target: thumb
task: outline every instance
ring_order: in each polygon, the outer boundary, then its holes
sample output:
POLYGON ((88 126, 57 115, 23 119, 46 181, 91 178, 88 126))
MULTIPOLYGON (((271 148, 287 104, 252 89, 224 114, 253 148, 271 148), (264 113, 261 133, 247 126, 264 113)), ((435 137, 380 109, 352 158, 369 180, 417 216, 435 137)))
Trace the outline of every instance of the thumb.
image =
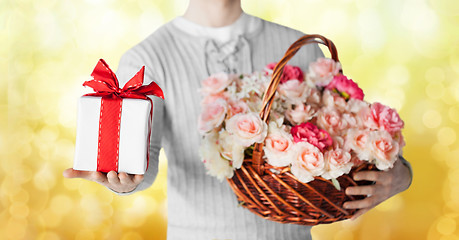
POLYGON ((69 168, 65 170, 64 169, 63 175, 64 177, 69 178, 83 178, 87 177, 86 174, 87 176, 89 172, 85 171, 74 170, 73 168, 69 168))

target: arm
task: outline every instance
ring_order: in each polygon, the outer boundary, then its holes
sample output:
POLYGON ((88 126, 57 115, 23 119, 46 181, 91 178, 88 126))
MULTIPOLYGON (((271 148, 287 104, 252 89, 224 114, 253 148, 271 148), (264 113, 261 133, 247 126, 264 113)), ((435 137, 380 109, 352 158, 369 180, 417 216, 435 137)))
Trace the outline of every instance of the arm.
MULTIPOLYGON (((117 174, 114 170, 106 174, 104 173, 92 171, 80 171, 69 168, 64 171, 64 177, 69 178, 81 178, 99 183, 114 192, 121 195, 130 194, 147 188, 152 185, 158 171, 158 158, 161 145, 162 131, 162 121, 164 109, 164 102, 160 99, 156 97, 152 97, 153 103, 153 119, 151 129, 152 130, 151 134, 149 152, 149 165, 145 175, 136 175, 121 173, 117 174)), ((120 81, 120 85, 123 86, 145 63, 131 50, 124 55, 121 59, 117 73, 117 77, 120 81)), ((145 80, 144 84, 147 84, 154 80, 158 81, 152 72, 152 70, 147 65, 145 75, 145 80)))
POLYGON ((396 161, 393 168, 387 171, 363 171, 359 172, 354 175, 354 180, 359 181, 363 180, 374 181, 376 184, 365 186, 361 186, 349 187, 345 190, 347 195, 367 195, 367 197, 361 200, 345 202, 344 207, 350 209, 361 209, 354 215, 353 219, 355 219, 384 201, 395 195, 408 189, 411 184, 413 175, 410 163, 401 156, 399 156, 399 161, 396 161))

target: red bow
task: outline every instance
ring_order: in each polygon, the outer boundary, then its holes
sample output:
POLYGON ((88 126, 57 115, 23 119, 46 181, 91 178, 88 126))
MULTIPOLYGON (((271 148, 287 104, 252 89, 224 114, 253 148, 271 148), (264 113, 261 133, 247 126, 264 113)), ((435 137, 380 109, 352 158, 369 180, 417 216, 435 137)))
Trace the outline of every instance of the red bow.
POLYGON ((117 78, 113 71, 109 67, 107 63, 102 59, 100 59, 93 71, 91 75, 94 79, 89 81, 84 82, 83 86, 88 86, 94 89, 95 94, 89 94, 87 95, 108 96, 117 96, 123 98, 134 98, 145 99, 148 97, 145 95, 153 95, 164 99, 163 91, 155 82, 151 82, 149 85, 143 86, 144 72, 145 68, 144 66, 125 84, 123 88, 119 88, 119 83, 117 78))

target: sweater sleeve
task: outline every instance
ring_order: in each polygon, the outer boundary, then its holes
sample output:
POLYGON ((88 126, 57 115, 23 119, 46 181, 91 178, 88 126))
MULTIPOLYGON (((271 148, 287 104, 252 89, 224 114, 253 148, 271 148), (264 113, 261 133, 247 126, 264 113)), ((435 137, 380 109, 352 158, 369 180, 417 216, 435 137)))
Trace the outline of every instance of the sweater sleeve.
MULTIPOLYGON (((149 161, 148 168, 141 183, 131 192, 121 193, 111 190, 119 195, 127 195, 139 191, 144 190, 151 186, 157 176, 158 170, 159 159, 158 159, 161 146, 164 110, 164 100, 154 96, 149 96, 153 102, 153 110, 149 151, 149 161)), ((121 87, 145 65, 144 85, 148 84, 154 80, 161 88, 161 84, 153 70, 151 61, 144 56, 140 56, 132 48, 121 57, 117 72, 116 74, 120 82, 121 87)))

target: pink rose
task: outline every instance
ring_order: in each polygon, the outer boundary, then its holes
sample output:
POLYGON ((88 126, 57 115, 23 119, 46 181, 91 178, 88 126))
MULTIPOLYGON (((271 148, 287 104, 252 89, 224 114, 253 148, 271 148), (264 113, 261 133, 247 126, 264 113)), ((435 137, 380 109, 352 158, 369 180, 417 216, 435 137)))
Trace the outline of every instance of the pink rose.
POLYGON ((325 171, 321 176, 327 179, 337 178, 342 175, 345 174, 349 173, 352 167, 353 167, 353 163, 351 160, 351 155, 349 152, 345 151, 342 149, 336 148, 338 149, 333 149, 329 151, 326 151, 324 155, 325 165, 325 171))
POLYGON ((278 127, 277 127, 276 123, 272 122, 269 126, 269 131, 265 141, 264 150, 265 154, 267 158, 267 162, 273 166, 280 167, 288 166, 292 160, 292 155, 293 141, 292 137, 289 133, 278 127))
POLYGON ((395 141, 394 141, 389 133, 385 131, 372 131, 370 134, 370 142, 369 147, 372 153, 373 159, 374 157, 376 167, 381 170, 385 170, 393 167, 394 162, 397 160, 397 156, 399 152, 399 144, 395 141))
POLYGON ((234 139, 240 143, 243 147, 248 147, 255 143, 259 143, 263 142, 266 137, 268 128, 266 123, 262 120, 258 114, 253 112, 243 114, 238 114, 234 116, 226 121, 226 129, 229 133, 234 134, 234 139))
POLYGON ((357 116, 361 125, 362 126, 371 130, 377 130, 379 127, 379 123, 378 125, 379 120, 378 113, 370 108, 370 106, 365 106, 367 107, 362 107, 358 113, 357 112, 357 116))
POLYGON ((339 112, 332 108, 323 108, 318 112, 317 119, 317 125, 332 134, 336 134, 345 129, 347 125, 346 124, 346 123, 342 118, 341 114, 339 112))
POLYGON ((306 122, 310 120, 314 117, 316 113, 315 109, 313 109, 311 105, 308 105, 302 103, 296 104, 293 109, 288 109, 285 114, 288 121, 294 125, 297 125, 306 122))
MULTIPOLYGON (((298 67, 289 65, 285 65, 284 70, 283 68, 283 73, 281 78, 280 83, 284 83, 291 80, 297 80, 301 82, 305 81, 304 80, 304 78, 302 70, 298 67)), ((271 63, 266 66, 266 69, 271 70, 273 70, 277 63, 271 63)))
POLYGON ((321 91, 320 91, 316 88, 315 87, 311 87, 310 89, 309 87, 309 91, 306 102, 310 104, 320 104, 321 100, 321 91))
POLYGON ((216 94, 222 91, 232 83, 235 78, 237 78, 236 76, 231 74, 231 75, 224 73, 215 73, 217 74, 213 74, 206 79, 202 81, 202 87, 201 91, 204 93, 209 94, 216 94))
POLYGON ((364 96, 363 90, 359 88, 357 84, 351 79, 349 79, 345 76, 341 74, 340 74, 336 76, 335 75, 332 81, 326 86, 326 89, 335 90, 339 92, 345 99, 353 98, 361 100, 363 100, 364 96))
POLYGON ((200 116, 198 120, 198 128, 201 134, 203 134, 210 131, 215 128, 219 127, 223 122, 225 118, 227 111, 227 102, 222 99, 217 99, 217 100, 206 105, 204 105, 200 116))
POLYGON ((378 104, 378 110, 380 110, 379 115, 379 126, 381 130, 385 130, 392 134, 393 133, 400 131, 404 126, 404 122, 403 121, 400 117, 396 110, 384 105, 377 102, 371 105, 372 111, 378 104))
POLYGON ((321 86, 325 86, 329 84, 332 80, 334 76, 338 74, 341 69, 341 65, 339 62, 335 62, 333 59, 325 58, 319 58, 317 61, 309 64, 309 71, 307 77, 316 85, 321 86))
POLYGON ((283 83, 281 83, 278 87, 278 91, 283 98, 293 103, 296 103, 305 101, 307 96, 308 90, 306 82, 302 82, 298 80, 290 80, 290 81, 283 83))
POLYGON ((308 123, 303 123, 299 125, 292 127, 291 132, 295 143, 302 142, 307 142, 317 147, 321 151, 332 145, 332 140, 328 132, 324 130, 318 128, 313 123, 307 122, 308 123))
POLYGON ((318 176, 322 174, 324 170, 324 160, 322 152, 318 148, 313 145, 306 142, 300 142, 295 144, 294 148, 295 154, 292 162, 291 171, 294 176, 298 178, 298 180, 305 183, 314 180, 314 176, 318 176))

